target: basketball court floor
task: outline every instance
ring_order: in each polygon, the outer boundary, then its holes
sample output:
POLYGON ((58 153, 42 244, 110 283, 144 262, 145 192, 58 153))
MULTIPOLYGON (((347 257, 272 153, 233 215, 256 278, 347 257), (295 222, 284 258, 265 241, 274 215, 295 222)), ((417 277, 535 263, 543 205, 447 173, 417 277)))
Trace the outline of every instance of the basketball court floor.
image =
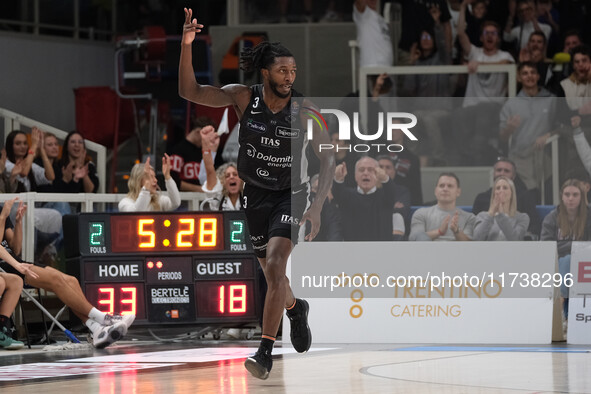
POLYGON ((251 377, 243 367, 244 359, 256 350, 259 340, 184 340, 164 343, 146 339, 134 340, 134 332, 130 331, 128 339, 103 350, 97 350, 87 345, 79 345, 78 349, 64 350, 54 344, 49 352, 41 346, 17 351, 0 350, 0 393, 58 393, 63 394, 86 393, 289 393, 563 393, 591 393, 591 347, 567 345, 563 343, 545 346, 460 346, 389 344, 324 345, 315 343, 307 354, 297 354, 289 344, 276 344, 274 366, 269 379, 264 381, 251 377))

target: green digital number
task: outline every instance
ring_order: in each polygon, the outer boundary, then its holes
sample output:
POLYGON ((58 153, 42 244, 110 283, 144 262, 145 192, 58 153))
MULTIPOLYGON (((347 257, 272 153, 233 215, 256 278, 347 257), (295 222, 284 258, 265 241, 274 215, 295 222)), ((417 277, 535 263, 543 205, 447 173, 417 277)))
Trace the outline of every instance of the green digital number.
POLYGON ((104 246, 104 222, 90 222, 89 225, 89 242, 91 246, 104 246))
POLYGON ((240 220, 234 220, 236 221, 231 221, 231 233, 230 242, 233 243, 243 243, 244 241, 244 222, 240 220))

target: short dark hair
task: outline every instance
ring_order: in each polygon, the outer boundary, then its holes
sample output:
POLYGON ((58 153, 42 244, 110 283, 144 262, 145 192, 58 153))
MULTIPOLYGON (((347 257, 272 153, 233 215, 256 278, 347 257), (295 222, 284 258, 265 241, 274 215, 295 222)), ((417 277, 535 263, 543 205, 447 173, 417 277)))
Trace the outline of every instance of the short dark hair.
POLYGON ((437 179, 436 187, 438 185, 440 178, 445 176, 447 177, 451 177, 455 179, 457 183, 458 189, 460 186, 460 181, 458 177, 455 173, 451 172, 444 172, 440 173, 437 179))
POLYGON ((253 48, 245 48, 240 55, 240 68, 246 72, 259 71, 264 68, 267 68, 275 62, 275 58, 280 57, 294 57, 289 50, 278 42, 273 42, 263 41, 253 48))
POLYGON ((531 33, 529 39, 534 36, 538 36, 542 37, 542 39, 545 47, 547 43, 547 39, 545 35, 542 31, 535 31, 531 33))
POLYGON ((535 63, 531 61, 523 61, 525 62, 520 62, 517 67, 517 71, 518 73, 522 71, 523 68, 528 67, 532 68, 538 73, 537 67, 535 63))
POLYGON ((573 36, 577 36, 581 42, 581 35, 578 29, 569 29, 571 30, 567 30, 562 36, 562 40, 563 44, 567 37, 573 36))
POLYGON ((512 160, 507 157, 502 156, 498 156, 493 166, 494 167, 497 163, 502 162, 510 163, 513 168, 514 172, 516 172, 516 165, 512 160))
POLYGON ((591 49, 586 45, 582 44, 573 48, 571 51, 571 66, 572 66, 574 62, 574 58, 576 54, 580 54, 584 56, 587 56, 590 60, 591 58, 591 49))

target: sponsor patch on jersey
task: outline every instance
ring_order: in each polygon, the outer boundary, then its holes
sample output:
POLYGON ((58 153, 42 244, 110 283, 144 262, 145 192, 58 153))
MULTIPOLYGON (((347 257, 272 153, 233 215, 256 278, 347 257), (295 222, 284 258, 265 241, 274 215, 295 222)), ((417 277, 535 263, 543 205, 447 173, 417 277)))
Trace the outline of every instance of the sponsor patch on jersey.
POLYGON ((255 121, 249 118, 247 121, 246 125, 249 130, 260 133, 264 133, 267 131, 267 127, 264 123, 255 121))
POLYGON ((294 138, 298 138, 300 133, 300 129, 297 129, 280 126, 276 127, 275 135, 278 137, 285 138, 289 138, 293 139, 294 138))
POLYGON ((279 148, 280 146, 280 140, 278 139, 261 136, 261 138, 260 142, 262 146, 272 148, 279 148))
POLYGON ((266 169, 258 167, 256 171, 257 176, 268 181, 277 181, 279 180, 275 177, 270 176, 270 172, 266 169))
POLYGON ((292 216, 285 214, 284 213, 281 217, 281 223, 295 225, 299 225, 299 219, 297 218, 293 218, 292 216))

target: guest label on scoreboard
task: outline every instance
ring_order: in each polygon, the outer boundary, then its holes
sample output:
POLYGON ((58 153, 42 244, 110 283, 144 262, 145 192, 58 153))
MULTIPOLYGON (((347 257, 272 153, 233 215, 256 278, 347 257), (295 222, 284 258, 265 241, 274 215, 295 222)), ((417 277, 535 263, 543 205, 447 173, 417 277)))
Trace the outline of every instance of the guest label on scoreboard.
POLYGON ((103 281, 107 280, 111 282, 120 282, 134 280, 143 280, 144 276, 143 263, 140 261, 127 261, 93 262, 84 262, 85 278, 86 282, 99 281, 103 281))
POLYGON ((253 277, 253 265, 250 261, 243 259, 210 259, 196 258, 194 264, 195 280, 205 279, 240 278, 249 278, 253 277))
POLYGON ((147 257, 145 265, 147 283, 151 284, 166 283, 191 283, 193 279, 191 273, 191 256, 183 256, 179 257, 147 257))

